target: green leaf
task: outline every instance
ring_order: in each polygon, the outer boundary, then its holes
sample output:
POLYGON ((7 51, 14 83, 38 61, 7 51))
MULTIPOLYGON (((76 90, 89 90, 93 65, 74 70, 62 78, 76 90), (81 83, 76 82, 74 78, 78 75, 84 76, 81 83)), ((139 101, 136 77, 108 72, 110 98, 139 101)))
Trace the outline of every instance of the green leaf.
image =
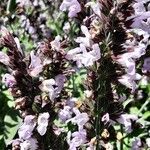
POLYGON ((13 139, 17 131, 19 126, 20 126, 21 120, 22 119, 18 116, 18 112, 16 110, 10 109, 10 112, 9 110, 5 116, 4 121, 5 126, 4 124, 4 138, 6 145, 13 139))

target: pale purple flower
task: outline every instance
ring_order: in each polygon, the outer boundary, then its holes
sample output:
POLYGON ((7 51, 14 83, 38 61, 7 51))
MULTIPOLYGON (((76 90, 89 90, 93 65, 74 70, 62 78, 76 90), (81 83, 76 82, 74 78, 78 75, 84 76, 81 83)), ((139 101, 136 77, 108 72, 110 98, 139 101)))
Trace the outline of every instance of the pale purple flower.
POLYGON ((16 86, 16 79, 14 78, 15 77, 10 74, 6 73, 7 74, 3 75, 2 80, 3 84, 4 82, 6 86, 10 88, 12 88, 15 84, 16 86))
POLYGON ((74 112, 76 116, 66 121, 69 122, 71 121, 73 124, 77 124, 78 125, 78 129, 81 130, 82 130, 84 125, 86 124, 89 119, 88 114, 86 113, 81 113, 77 108, 73 108, 73 112, 74 112))
POLYGON ((146 141, 147 146, 150 148, 150 138, 147 138, 146 141))
POLYGON ((67 11, 68 9, 69 14, 68 12, 68 17, 72 18, 77 16, 77 12, 78 14, 81 10, 81 7, 79 2, 76 0, 63 0, 62 5, 61 3, 60 10, 63 11, 67 11))
POLYGON ((123 75, 122 77, 118 79, 119 82, 124 85, 128 88, 129 88, 133 91, 130 91, 133 93, 137 87, 137 86, 136 82, 132 79, 131 78, 131 77, 127 75, 123 75))
POLYGON ((35 116, 31 115, 29 115, 25 117, 24 122, 21 126, 18 131, 19 137, 21 139, 27 140, 28 139, 32 136, 32 132, 34 129, 36 125, 35 116))
POLYGON ((49 80, 44 80, 40 86, 39 87, 43 92, 47 92, 49 95, 50 100, 54 100, 57 95, 56 94, 55 90, 54 85, 56 85, 55 80, 53 79, 47 79, 49 80))
POLYGON ((20 143, 20 150, 37 150, 38 148, 38 141, 34 138, 28 138, 30 139, 23 141, 25 142, 20 143))
POLYGON ((52 48, 53 49, 57 51, 59 51, 61 46, 60 40, 61 42, 61 38, 58 34, 58 36, 56 36, 54 40, 50 43, 52 48))
POLYGON ((29 70, 28 71, 31 76, 36 77, 38 76, 41 71, 42 73, 43 67, 42 62, 40 58, 39 57, 35 55, 33 51, 32 50, 30 54, 31 62, 29 66, 29 70))
POLYGON ((101 120, 103 122, 106 124, 107 123, 110 121, 110 118, 108 113, 107 113, 104 115, 103 116, 101 120))
POLYGON ((147 86, 149 81, 149 78, 146 76, 142 76, 142 77, 140 81, 140 85, 145 86, 147 86))
POLYGON ((49 120, 50 115, 48 114, 50 113, 47 112, 39 114, 38 119, 38 124, 37 129, 38 133, 42 136, 46 133, 49 120))
POLYGON ((89 5, 92 9, 94 13, 100 17, 101 17, 101 9, 100 11, 101 7, 99 3, 91 2, 89 2, 84 6, 88 7, 89 5))
POLYGON ((68 22, 66 22, 63 28, 63 30, 65 33, 69 33, 69 32, 71 28, 70 23, 68 22))
POLYGON ((0 52, 0 63, 3 63, 5 65, 9 65, 9 63, 10 59, 9 59, 8 55, 1 51, 0 52))
POLYGON ((19 3, 19 6, 23 7, 27 6, 31 6, 32 4, 30 0, 24 0, 26 1, 22 0, 16 0, 16 3, 19 3))
POLYGON ((121 55, 119 59, 117 60, 119 64, 120 64, 124 67, 125 67, 126 70, 128 75, 134 75, 136 71, 135 68, 135 63, 131 57, 130 53, 126 53, 126 54, 121 55))
POLYGON ((90 98, 92 95, 92 90, 87 90, 85 91, 84 92, 85 96, 88 98, 90 98))
POLYGON ((133 28, 143 29, 142 30, 147 32, 150 33, 150 27, 149 29, 150 23, 150 11, 146 12, 144 12, 144 13, 129 17, 127 20, 133 19, 133 22, 131 26, 133 28))
POLYGON ((87 67, 91 66, 93 65, 95 61, 99 60, 101 56, 100 53, 100 49, 98 45, 99 44, 96 44, 92 45, 92 51, 88 52, 87 53, 86 47, 82 44, 81 43, 79 48, 77 48, 73 49, 68 52, 66 56, 67 59, 71 60, 76 61, 77 65, 79 68, 83 66, 83 65, 87 67))
POLYGON ((58 114, 59 118, 62 122, 64 122, 72 117, 72 111, 70 106, 64 106, 64 108, 60 110, 58 114))
POLYGON ((24 55, 23 51, 22 51, 19 39, 16 37, 14 39, 16 43, 18 49, 21 54, 24 55))
POLYGON ((69 99, 68 99, 66 103, 66 105, 72 108, 75 107, 75 103, 79 100, 77 98, 73 97, 69 99))
POLYGON ((83 25, 81 25, 81 29, 82 33, 86 36, 84 37, 77 37, 75 40, 75 42, 82 44, 86 47, 90 47, 92 45, 92 41, 91 38, 92 38, 89 32, 87 27, 83 25))
POLYGON ((56 90, 59 94, 60 93, 64 86, 65 81, 67 80, 65 76, 62 74, 60 74, 56 76, 55 79, 55 83, 57 86, 56 90))
POLYGON ((150 57, 146 58, 144 60, 143 69, 142 67, 142 72, 145 73, 150 72, 150 57))
POLYGON ((140 146, 142 145, 141 140, 140 138, 136 137, 135 137, 133 142, 132 143, 132 148, 130 149, 135 150, 140 150, 141 149, 140 146))
POLYGON ((134 51, 129 53, 129 55, 133 58, 138 59, 139 58, 146 53, 146 49, 147 45, 145 44, 140 43, 136 46, 134 46, 134 51))
POLYGON ((75 150, 80 146, 87 142, 86 137, 87 135, 86 130, 82 129, 84 130, 77 131, 71 134, 72 133, 68 132, 68 140, 67 141, 69 145, 69 150, 75 150))
POLYGON ((139 2, 134 4, 133 7, 135 11, 136 16, 138 14, 142 14, 140 13, 146 12, 146 10, 143 2, 141 1, 139 2))
POLYGON ((133 132, 132 131, 132 122, 130 121, 135 121, 139 118, 135 115, 129 114, 121 114, 119 118, 118 117, 117 121, 125 126, 125 129, 127 133, 133 132))

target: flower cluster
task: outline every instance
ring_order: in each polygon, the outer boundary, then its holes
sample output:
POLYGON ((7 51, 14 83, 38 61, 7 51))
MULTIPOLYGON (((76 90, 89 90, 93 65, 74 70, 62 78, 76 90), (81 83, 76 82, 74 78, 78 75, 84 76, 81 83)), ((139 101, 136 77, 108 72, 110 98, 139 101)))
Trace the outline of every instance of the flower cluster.
POLYGON ((139 81, 146 86, 150 69, 150 57, 148 53, 149 43, 149 19, 150 21, 149 1, 111 0, 84 1, 72 0, 63 0, 61 4, 56 7, 62 12, 67 12, 67 16, 63 13, 64 19, 62 28, 64 32, 54 37, 57 33, 51 34, 49 27, 48 27, 47 4, 51 4, 53 6, 51 1, 47 2, 42 0, 24 1, 17 0, 17 6, 24 9, 32 8, 32 12, 29 16, 23 10, 18 16, 25 32, 29 34, 34 41, 40 41, 41 37, 46 39, 37 44, 37 49, 30 51, 28 55, 23 50, 18 38, 14 37, 6 28, 2 27, 1 30, 2 35, 0 39, 0 44, 8 49, 6 52, 0 51, 0 62, 8 68, 8 72, 2 76, 2 81, 9 90, 13 97, 15 102, 15 108, 19 111, 22 122, 14 139, 11 143, 13 150, 35 150, 58 149, 70 150, 85 149, 89 150, 102 149, 107 149, 111 150, 116 148, 116 145, 110 142, 120 142, 122 150, 123 140, 128 136, 133 137, 131 145, 132 149, 146 148, 150 146, 148 137, 145 142, 139 138, 135 137, 134 132, 135 129, 143 130, 144 126, 147 126, 147 122, 142 122, 139 118, 141 112, 148 103, 146 101, 137 114, 128 114, 129 111, 126 107, 137 95, 139 100, 143 98, 138 90, 139 86, 139 81), (81 74, 83 70, 87 76, 83 83, 82 79, 75 79, 76 74, 81 74), (82 88, 82 94, 79 96, 75 93, 82 88), (83 85, 78 85, 80 81, 83 85), (47 11, 40 12, 44 9, 47 11))

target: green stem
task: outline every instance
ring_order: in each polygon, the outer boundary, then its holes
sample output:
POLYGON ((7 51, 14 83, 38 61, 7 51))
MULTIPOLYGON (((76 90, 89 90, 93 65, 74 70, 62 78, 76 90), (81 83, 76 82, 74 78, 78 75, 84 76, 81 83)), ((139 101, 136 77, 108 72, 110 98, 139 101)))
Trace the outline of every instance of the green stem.
MULTIPOLYGON (((120 141, 120 150, 123 150, 123 142, 124 144, 123 137, 120 141)), ((123 135, 123 127, 124 126, 120 125, 121 134, 123 135)))
POLYGON ((150 99, 146 100, 145 102, 140 109, 137 114, 139 117, 140 114, 147 105, 149 104, 150 100, 150 99))
POLYGON ((101 100, 97 99, 96 110, 96 142, 97 140, 96 150, 97 150, 101 149, 99 147, 99 141, 100 127, 100 110, 99 112, 100 106, 100 101, 101 100))

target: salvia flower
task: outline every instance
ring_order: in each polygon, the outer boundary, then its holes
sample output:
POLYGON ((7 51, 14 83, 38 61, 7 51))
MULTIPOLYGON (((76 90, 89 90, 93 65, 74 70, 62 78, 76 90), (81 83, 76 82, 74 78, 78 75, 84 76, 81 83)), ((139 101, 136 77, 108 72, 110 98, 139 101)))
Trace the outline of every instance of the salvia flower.
POLYGON ((37 129, 38 133, 42 136, 46 133, 49 120, 49 118, 50 116, 48 112, 44 112, 46 113, 39 114, 38 119, 38 124, 37 129))
POLYGON ((12 88, 15 84, 16 86, 16 80, 13 75, 6 73, 7 74, 3 75, 2 82, 5 83, 6 86, 10 88, 12 88))
POLYGON ((69 150, 75 150, 80 146, 87 142, 86 137, 87 135, 86 130, 82 129, 84 130, 77 131, 72 133, 70 132, 68 132, 68 138, 69 150))
POLYGON ((86 7, 90 6, 95 14, 100 17, 101 17, 101 9, 100 11, 101 7, 100 5, 97 1, 97 3, 93 2, 89 2, 85 5, 86 7))
POLYGON ((64 86, 65 80, 66 82, 66 77, 62 74, 57 74, 59 75, 55 76, 55 83, 57 87, 56 90, 59 94, 60 93, 64 86))
POLYGON ((150 11, 143 13, 139 15, 140 14, 130 17, 132 18, 127 18, 129 19, 133 19, 133 22, 131 26, 133 28, 143 29, 142 30, 147 32, 150 33, 149 25, 150 23, 150 11))
POLYGON ((44 80, 40 86, 39 87, 43 92, 47 92, 49 95, 50 100, 54 100, 56 96, 56 94, 55 90, 54 85, 56 85, 55 80, 53 79, 47 79, 49 80, 44 80))
POLYGON ((145 57, 144 62, 142 70, 143 73, 150 72, 150 57, 147 58, 146 59, 145 57))
POLYGON ((78 130, 82 130, 84 125, 86 124, 89 119, 88 114, 86 113, 81 113, 77 108, 73 108, 73 112, 74 112, 76 116, 68 120, 67 122, 71 121, 73 124, 77 124, 78 126, 78 130))
POLYGON ((77 16, 77 12, 78 14, 81 10, 81 7, 79 2, 76 0, 63 0, 62 4, 60 6, 60 10, 63 11, 68 11, 69 13, 68 12, 68 17, 72 18, 77 16))
POLYGON ((19 137, 21 139, 27 140, 28 139, 32 136, 33 133, 32 132, 34 129, 36 125, 35 116, 31 115, 29 115, 25 117, 24 122, 21 126, 18 131, 19 137))
POLYGON ((57 35, 59 36, 56 36, 54 40, 50 43, 53 50, 59 51, 61 46, 60 40, 61 42, 61 36, 57 35))
POLYGON ((88 28, 86 26, 82 25, 81 28, 82 33, 86 36, 84 37, 77 37, 75 40, 75 42, 82 44, 86 47, 90 47, 92 43, 92 38, 90 33, 89 32, 88 28))
POLYGON ((140 146, 142 145, 141 140, 141 139, 137 137, 133 139, 135 140, 132 142, 132 150, 140 150, 141 149, 140 146))
POLYGON ((9 65, 9 61, 10 61, 9 57, 8 57, 6 53, 5 55, 5 53, 0 51, 0 63, 3 63, 5 65, 9 65))
POLYGON ((93 65, 95 61, 99 60, 101 56, 100 52, 100 48, 99 48, 98 44, 93 44, 92 46, 92 50, 88 52, 86 49, 86 47, 82 44, 80 44, 80 47, 76 48, 71 50, 67 53, 66 58, 70 60, 76 61, 77 65, 79 68, 83 66, 83 65, 87 67, 91 66, 93 65))
POLYGON ((29 74, 34 77, 37 77, 38 76, 40 72, 42 72, 43 67, 41 59, 37 56, 35 55, 33 51, 32 50, 30 54, 31 62, 29 66, 29 74))
POLYGON ((28 138, 30 139, 23 141, 25 142, 20 143, 20 150, 37 150, 38 148, 38 141, 34 138, 28 138))
POLYGON ((64 106, 64 108, 60 110, 58 115, 60 120, 63 122, 64 122, 72 117, 72 113, 71 108, 70 106, 64 106))
POLYGON ((139 118, 135 115, 129 114, 124 114, 120 115, 120 116, 117 120, 117 121, 125 126, 126 133, 127 132, 129 133, 132 132, 132 121, 135 121, 139 118))
POLYGON ((106 124, 107 123, 110 121, 110 118, 108 113, 107 113, 104 115, 103 116, 101 120, 103 122, 106 124))

